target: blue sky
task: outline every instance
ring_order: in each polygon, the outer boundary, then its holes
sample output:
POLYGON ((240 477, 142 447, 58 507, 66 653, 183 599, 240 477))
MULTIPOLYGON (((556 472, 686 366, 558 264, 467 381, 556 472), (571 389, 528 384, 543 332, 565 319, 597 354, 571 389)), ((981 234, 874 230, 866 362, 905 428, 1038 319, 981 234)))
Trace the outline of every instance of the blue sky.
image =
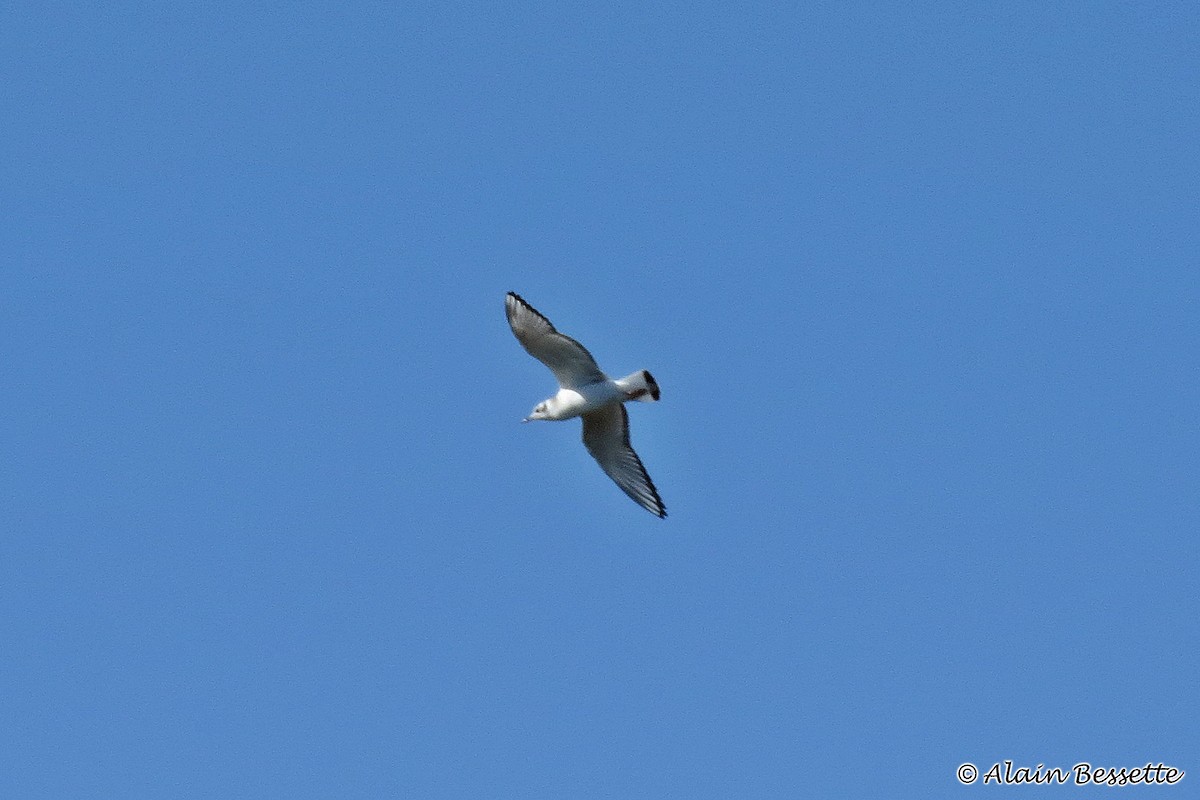
MULTIPOLYGON (((1114 789, 960 786, 959 763, 1131 767, 1165 761, 1200 781, 1198 457, 1200 16, 1191 4, 661 4, 236 4, 63 4, 7 8, 0 19, 0 391, 0 795, 17 798, 206 797, 817 797, 1108 796, 1114 789), (518 291, 618 375, 648 367, 662 385, 663 402, 631 408, 633 440, 671 511, 662 521, 634 506, 588 459, 576 423, 517 424, 554 384, 509 334, 502 307, 505 291, 518 291)), ((1121 790, 1132 796, 1183 796, 1179 786, 1121 790)))

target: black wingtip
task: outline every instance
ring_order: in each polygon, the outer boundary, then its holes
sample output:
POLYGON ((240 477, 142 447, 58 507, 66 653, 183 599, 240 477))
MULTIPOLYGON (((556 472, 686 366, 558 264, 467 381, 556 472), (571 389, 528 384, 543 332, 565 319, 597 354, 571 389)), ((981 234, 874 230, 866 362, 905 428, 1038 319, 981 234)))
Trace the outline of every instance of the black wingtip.
MULTIPOLYGON (((507 293, 507 298, 510 298, 523 309, 539 318, 551 331, 558 332, 552 323, 539 310, 534 307, 520 295, 511 291, 507 293)), ((511 321, 514 315, 513 305, 506 301, 506 313, 511 321)))
POLYGON ((518 308, 526 309, 538 313, 517 292, 509 291, 506 295, 505 309, 507 317, 511 323, 516 313, 518 308))
POLYGON ((510 300, 518 304, 524 308, 534 312, 541 316, 543 316, 538 312, 519 294, 513 291, 509 291, 506 295, 506 306, 509 305, 508 301, 510 300))
POLYGON ((654 514, 659 518, 664 520, 667 516, 667 510, 665 505, 658 494, 657 489, 650 483, 656 503, 656 508, 646 508, 654 514))

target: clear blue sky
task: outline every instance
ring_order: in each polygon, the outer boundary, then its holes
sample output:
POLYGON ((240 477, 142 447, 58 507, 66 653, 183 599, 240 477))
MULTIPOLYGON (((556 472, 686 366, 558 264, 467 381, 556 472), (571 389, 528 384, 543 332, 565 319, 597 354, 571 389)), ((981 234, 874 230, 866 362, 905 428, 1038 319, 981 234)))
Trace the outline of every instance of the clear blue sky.
POLYGON ((959 763, 1134 766, 1161 761, 1189 771, 1182 787, 1122 790, 1122 796, 1181 798, 1200 782, 1200 505, 1200 49, 1200 15, 1193 3, 777 4, 608 4, 16 4, 0 16, 0 793, 5 798, 360 798, 1111 797, 1113 790, 959 785, 959 763), (505 291, 518 291, 618 375, 648 367, 662 386, 663 402, 631 408, 633 440, 671 511, 660 521, 627 500, 586 455, 575 423, 518 424, 554 382, 514 341, 502 312, 505 291))

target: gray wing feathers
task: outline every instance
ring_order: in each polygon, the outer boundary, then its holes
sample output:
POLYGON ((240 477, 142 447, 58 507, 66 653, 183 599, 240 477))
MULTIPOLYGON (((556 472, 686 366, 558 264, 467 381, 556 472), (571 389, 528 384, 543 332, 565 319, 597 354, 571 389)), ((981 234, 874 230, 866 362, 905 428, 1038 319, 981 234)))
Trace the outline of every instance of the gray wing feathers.
POLYGON ((626 494, 642 507, 661 518, 666 516, 665 506, 638 456, 630 444, 628 416, 623 404, 616 404, 583 415, 583 441, 587 449, 605 472, 626 494))
POLYGON ((575 388, 607 379, 591 355, 583 346, 573 339, 558 332, 548 320, 516 293, 508 292, 506 299, 506 315, 515 336, 527 352, 547 366, 553 373, 561 388, 575 388))

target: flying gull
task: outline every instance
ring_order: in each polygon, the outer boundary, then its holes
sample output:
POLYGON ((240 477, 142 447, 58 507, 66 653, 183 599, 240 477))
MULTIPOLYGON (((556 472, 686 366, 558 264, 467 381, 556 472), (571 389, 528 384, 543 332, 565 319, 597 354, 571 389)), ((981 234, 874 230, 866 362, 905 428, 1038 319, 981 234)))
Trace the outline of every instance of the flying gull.
POLYGON ((560 388, 556 394, 538 404, 523 422, 534 420, 564 420, 579 416, 583 421, 583 444, 604 471, 626 494, 642 507, 661 518, 666 516, 665 506, 638 456, 630 444, 628 416, 623 404, 630 400, 649 402, 660 400, 660 389, 651 374, 644 369, 614 381, 601 371, 590 353, 577 341, 557 331, 550 321, 516 293, 508 292, 506 299, 506 315, 514 334, 525 350, 552 370, 560 388))

